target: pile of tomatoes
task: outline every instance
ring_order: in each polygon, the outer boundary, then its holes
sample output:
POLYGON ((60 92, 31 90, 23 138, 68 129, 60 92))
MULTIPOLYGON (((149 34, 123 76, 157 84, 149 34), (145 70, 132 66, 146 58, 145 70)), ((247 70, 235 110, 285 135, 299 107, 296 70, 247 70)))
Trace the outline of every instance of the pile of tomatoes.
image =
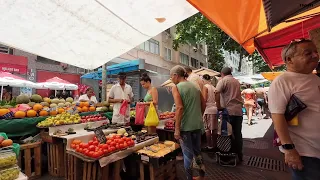
POLYGON ((106 136, 107 140, 106 144, 100 144, 97 138, 98 137, 95 137, 87 143, 85 143, 80 140, 74 140, 71 145, 71 148, 75 150, 77 152, 89 157, 93 158, 97 158, 108 155, 117 151, 126 149, 135 145, 135 144, 134 140, 128 137, 122 137, 119 135, 116 135, 112 136, 106 136))

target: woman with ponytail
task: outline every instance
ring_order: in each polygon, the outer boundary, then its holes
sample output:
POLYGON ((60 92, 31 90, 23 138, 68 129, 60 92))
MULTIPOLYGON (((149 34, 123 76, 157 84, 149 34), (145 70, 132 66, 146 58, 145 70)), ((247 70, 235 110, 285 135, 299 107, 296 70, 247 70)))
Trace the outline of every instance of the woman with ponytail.
POLYGON ((147 93, 144 98, 144 102, 150 103, 152 102, 155 106, 158 105, 158 92, 156 88, 151 85, 151 78, 146 74, 148 73, 143 73, 141 78, 140 81, 141 86, 147 90, 147 93))

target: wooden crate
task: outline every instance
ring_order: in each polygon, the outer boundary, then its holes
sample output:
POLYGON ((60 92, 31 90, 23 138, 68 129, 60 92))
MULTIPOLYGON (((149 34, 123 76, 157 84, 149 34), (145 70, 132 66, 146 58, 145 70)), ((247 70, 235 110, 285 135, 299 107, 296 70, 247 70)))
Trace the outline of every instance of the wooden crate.
POLYGON ((43 129, 40 130, 40 136, 43 142, 52 143, 57 143, 57 138, 50 136, 49 133, 48 129, 43 128, 43 129))
POLYGON ((41 142, 36 142, 34 143, 24 144, 20 146, 20 153, 18 159, 18 164, 19 166, 29 179, 35 179, 40 177, 41 175, 41 170, 42 166, 41 157, 42 152, 41 151, 41 142))
MULTIPOLYGON (((145 165, 146 166, 148 167, 149 171, 150 179, 151 180, 172 180, 177 179, 177 172, 176 168, 177 168, 176 164, 176 160, 172 160, 167 162, 165 163, 167 164, 162 164, 160 167, 156 168, 154 167, 153 163, 150 163, 143 161, 140 162, 140 180, 144 180, 145 178, 145 165)), ((149 179, 149 178, 147 178, 145 179, 149 179)))
POLYGON ((64 143, 60 142, 61 143, 53 144, 51 143, 47 143, 47 147, 48 163, 48 171, 51 176, 58 177, 64 177, 65 175, 65 167, 66 169, 65 162, 66 152, 66 148, 64 143))
POLYGON ((73 153, 67 153, 67 164, 68 168, 66 177, 64 178, 67 180, 120 180, 120 173, 122 160, 115 162, 104 167, 100 167, 100 165, 98 161, 91 162, 87 162, 78 156, 73 153), (113 172, 110 175, 109 172, 113 172))

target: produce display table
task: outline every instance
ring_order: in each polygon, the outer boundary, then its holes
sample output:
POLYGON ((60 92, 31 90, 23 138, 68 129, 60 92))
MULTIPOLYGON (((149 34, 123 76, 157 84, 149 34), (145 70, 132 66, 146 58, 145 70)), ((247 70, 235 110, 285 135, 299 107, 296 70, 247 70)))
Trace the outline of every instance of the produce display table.
POLYGON ((80 179, 85 180, 89 179, 100 180, 120 180, 120 173, 122 161, 124 158, 132 154, 138 150, 155 143, 159 141, 158 137, 156 137, 137 144, 133 147, 112 154, 108 156, 103 157, 98 160, 93 159, 82 155, 78 153, 73 150, 67 150, 67 163, 68 169, 66 179, 71 180, 76 180, 80 179), (114 172, 110 175, 109 172, 114 172))
MULTIPOLYGON (((6 132, 7 136, 10 138, 32 135, 39 133, 41 131, 36 126, 38 123, 46 119, 48 117, 35 117, 33 118, 13 119, 6 119, 0 120, 0 132, 6 132)), ((112 118, 112 112, 103 112, 102 114, 111 120, 112 118)), ((98 112, 88 112, 84 113, 80 113, 81 116, 85 116, 87 115, 100 113, 98 112)))
POLYGON ((175 141, 174 134, 174 130, 169 130, 165 129, 165 125, 166 121, 171 120, 173 119, 171 118, 167 119, 161 120, 160 119, 159 124, 157 127, 157 133, 159 137, 159 140, 162 141, 168 140, 173 141, 175 141))

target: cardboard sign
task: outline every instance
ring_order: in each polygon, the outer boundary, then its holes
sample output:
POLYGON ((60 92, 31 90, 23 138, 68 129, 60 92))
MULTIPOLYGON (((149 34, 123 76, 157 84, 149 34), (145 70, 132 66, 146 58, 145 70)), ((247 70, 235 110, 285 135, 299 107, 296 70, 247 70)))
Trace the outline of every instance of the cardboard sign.
POLYGON ((103 129, 97 128, 98 129, 94 130, 94 132, 100 144, 105 144, 107 141, 106 137, 103 131, 101 130, 103 129))
POLYGON ((69 113, 72 115, 79 113, 78 112, 77 107, 76 106, 72 108, 67 111, 69 113))

